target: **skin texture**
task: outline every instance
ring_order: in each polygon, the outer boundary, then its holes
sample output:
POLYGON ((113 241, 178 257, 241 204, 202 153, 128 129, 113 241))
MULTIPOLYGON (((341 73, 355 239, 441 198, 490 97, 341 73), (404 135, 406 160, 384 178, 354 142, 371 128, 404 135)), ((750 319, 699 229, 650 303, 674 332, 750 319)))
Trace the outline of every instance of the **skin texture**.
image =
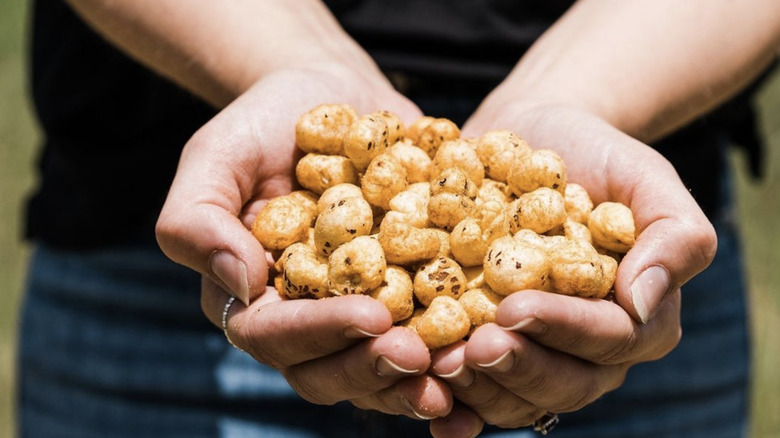
MULTIPOLYGON (((320 405, 349 399, 359 407, 418 418, 432 418, 431 431, 435 436, 474 437, 485 422, 505 427, 525 426, 548 411, 565 412, 578 409, 620 385, 632 364, 663 357, 679 340, 680 286, 710 264, 717 246, 714 231, 668 162, 641 142, 656 140, 719 104, 750 82, 774 57, 780 42, 780 11, 774 0, 685 2, 666 0, 581 0, 546 33, 519 62, 508 78, 489 96, 462 129, 462 137, 476 137, 494 128, 518 131, 528 143, 556 151, 567 164, 567 179, 583 184, 597 204, 608 199, 623 203, 633 210, 639 238, 620 264, 615 285, 615 302, 557 295, 532 290, 506 297, 498 308, 496 320, 477 329, 469 340, 441 349, 431 358, 422 340, 407 328, 391 328, 391 317, 382 304, 362 295, 286 302, 266 286, 268 274, 265 250, 248 229, 261 204, 293 190, 295 120, 302 114, 322 102, 348 102, 360 115, 387 108, 412 128, 421 112, 394 91, 365 52, 343 32, 323 5, 316 1, 223 2, 158 0, 69 0, 69 4, 110 41, 151 68, 221 108, 222 112, 196 133, 182 151, 179 167, 157 226, 157 239, 166 256, 203 274, 202 308, 216 326, 229 293, 249 307, 234 304, 228 317, 230 339, 260 362, 276 367, 304 398, 320 405), (335 374, 348 375, 348 380, 326 378, 335 374)), ((429 144, 430 158, 439 145, 429 144)))

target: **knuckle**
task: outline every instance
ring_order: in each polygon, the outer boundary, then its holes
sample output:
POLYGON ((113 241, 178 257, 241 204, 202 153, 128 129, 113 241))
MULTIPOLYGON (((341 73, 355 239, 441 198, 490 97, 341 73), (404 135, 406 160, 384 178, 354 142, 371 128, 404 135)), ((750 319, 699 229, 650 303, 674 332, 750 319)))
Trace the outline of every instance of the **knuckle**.
POLYGON ((236 346, 242 349, 256 360, 261 363, 276 369, 281 369, 286 366, 284 362, 277 357, 278 355, 273 347, 274 342, 264 342, 262 334, 262 326, 258 326, 263 319, 260 315, 253 315, 256 317, 243 318, 243 323, 240 321, 229 324, 229 332, 230 338, 236 346))
POLYGON ((159 216, 155 226, 155 234, 159 244, 164 251, 170 247, 171 241, 175 234, 176 226, 170 215, 164 213, 159 216))
POLYGON ((328 391, 317 379, 314 380, 306 378, 305 373, 297 373, 293 371, 282 372, 288 383, 293 389, 297 393, 308 402, 319 405, 332 405, 340 401, 335 398, 332 391, 328 391))
POLYGON ((655 360, 660 359, 664 357, 677 347, 682 337, 682 329, 679 325, 674 332, 673 335, 664 337, 665 340, 660 344, 655 354, 649 356, 648 360, 655 360))
POLYGON ((624 338, 619 342, 613 343, 610 348, 605 349, 595 356, 593 360, 596 363, 602 365, 613 365, 623 363, 630 359, 634 355, 639 343, 639 338, 638 334, 634 329, 626 334, 624 338))
POLYGON ((506 429, 514 429, 531 425, 538 418, 544 415, 545 411, 536 407, 536 409, 521 413, 514 412, 510 417, 504 420, 493 423, 496 426, 506 429))
POLYGON ((483 400, 473 408, 480 414, 484 421, 490 424, 501 427, 511 427, 512 421, 512 417, 517 414, 512 409, 508 409, 501 401, 501 394, 495 393, 483 400))
POLYGON ((702 269, 710 264, 714 258, 717 251, 718 242, 717 235, 713 226, 710 222, 705 219, 689 222, 685 228, 685 232, 689 237, 689 242, 691 242, 692 254, 693 259, 702 269))
POLYGON ((337 387, 341 389, 343 392, 351 394, 364 394, 372 391, 372 382, 365 380, 360 372, 351 372, 343 368, 333 376, 337 387))
POLYGON ((605 392, 595 381, 591 381, 586 384, 584 383, 572 389, 570 393, 566 399, 559 402, 553 406, 549 406, 548 409, 553 412, 571 412, 579 410, 593 402, 605 392))
POLYGON ((524 398, 524 394, 544 394, 549 388, 548 382, 544 373, 534 373, 531 375, 527 375, 515 388, 513 392, 524 398))

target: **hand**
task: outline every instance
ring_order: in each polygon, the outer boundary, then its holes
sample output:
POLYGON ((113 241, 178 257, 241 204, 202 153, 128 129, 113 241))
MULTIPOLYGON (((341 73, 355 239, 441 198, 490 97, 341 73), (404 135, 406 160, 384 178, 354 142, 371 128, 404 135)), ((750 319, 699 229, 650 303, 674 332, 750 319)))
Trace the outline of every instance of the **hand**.
POLYGON ((640 234, 634 247, 620 263, 615 289, 615 302, 564 296, 536 291, 525 291, 508 296, 499 307, 496 323, 480 327, 468 341, 437 352, 431 362, 434 373, 450 383, 455 397, 471 409, 476 414, 486 422, 504 427, 526 426, 546 412, 566 412, 579 409, 621 384, 630 366, 662 357, 675 347, 681 335, 679 318, 681 286, 710 264, 717 246, 713 228, 683 185, 671 165, 655 151, 618 131, 605 122, 580 109, 555 106, 529 106, 517 104, 492 106, 490 97, 464 128, 464 136, 476 135, 493 128, 509 128, 520 134, 535 148, 549 148, 557 151, 568 165, 569 181, 581 183, 597 203, 607 200, 620 201, 631 207, 640 234))
POLYGON ((267 75, 196 133, 184 148, 177 173, 158 222, 157 235, 160 246, 170 258, 203 274, 202 305, 205 314, 216 326, 221 326, 221 314, 229 294, 240 299, 231 308, 228 334, 233 342, 260 362, 278 369, 303 398, 318 404, 330 404, 350 399, 358 406, 417 418, 443 415, 451 409, 451 396, 446 386, 424 375, 430 360, 425 344, 404 329, 391 329, 390 314, 381 304, 366 297, 345 297, 316 301, 307 300, 285 301, 271 288, 266 289, 268 264, 266 252, 248 230, 256 213, 269 198, 290 192, 294 185, 292 176, 295 162, 294 127, 298 116, 323 102, 351 103, 360 114, 388 108, 409 123, 421 114, 416 107, 395 92, 383 78, 334 66, 318 66, 309 70, 287 70, 267 75))
MULTIPOLYGON (((231 306, 227 318, 227 335, 232 342, 260 362, 278 369, 295 391, 311 403, 329 405, 348 399, 359 408, 372 409, 391 414, 426 420, 447 414, 451 408, 452 399, 448 386, 439 380, 425 374, 431 361, 427 348, 418 336, 405 328, 393 327, 389 312, 380 302, 364 295, 353 295, 317 300, 283 300, 275 290, 270 289, 245 308, 238 300, 231 306)), ((221 314, 228 297, 214 282, 204 279, 202 305, 205 315, 217 326, 221 325, 221 314)))

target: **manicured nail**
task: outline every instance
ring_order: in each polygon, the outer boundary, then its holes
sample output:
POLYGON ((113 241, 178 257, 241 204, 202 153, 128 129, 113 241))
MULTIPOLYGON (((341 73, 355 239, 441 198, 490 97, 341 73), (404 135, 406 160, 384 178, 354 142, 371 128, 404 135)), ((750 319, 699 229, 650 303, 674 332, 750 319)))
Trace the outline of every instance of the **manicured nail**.
POLYGON ((398 365, 391 361, 385 356, 379 356, 375 364, 375 368, 377 372, 380 376, 389 377, 399 376, 404 375, 410 375, 418 373, 420 369, 406 369, 398 365))
POLYGON ((245 306, 249 306, 249 289, 246 265, 232 254, 228 251, 220 250, 213 253, 210 260, 210 267, 213 273, 228 289, 226 292, 240 300, 245 306))
POLYGON ((344 336, 349 339, 375 338, 380 336, 380 334, 374 334, 352 326, 351 326, 344 330, 344 336))
POLYGON ((492 362, 484 364, 476 364, 479 366, 493 372, 505 373, 509 371, 514 367, 515 363, 515 357, 513 351, 509 350, 499 357, 499 358, 492 362))
POLYGON ((630 288, 633 304, 642 323, 647 323, 655 313, 658 303, 670 288, 670 277, 668 271, 663 266, 657 265, 648 268, 637 277, 630 288))
POLYGON ((439 377, 456 386, 465 388, 470 386, 474 383, 475 377, 474 371, 462 364, 456 370, 451 373, 447 374, 437 374, 439 377))
POLYGON ((427 421, 436 418, 435 416, 428 416, 420 414, 417 410, 414 409, 410 401, 404 397, 402 397, 402 404, 418 419, 427 421))
POLYGON ((507 331, 511 331, 520 332, 526 334, 532 334, 539 335, 545 332, 547 328, 546 324, 538 318, 534 317, 530 317, 520 321, 516 324, 512 326, 508 327, 501 327, 507 331))

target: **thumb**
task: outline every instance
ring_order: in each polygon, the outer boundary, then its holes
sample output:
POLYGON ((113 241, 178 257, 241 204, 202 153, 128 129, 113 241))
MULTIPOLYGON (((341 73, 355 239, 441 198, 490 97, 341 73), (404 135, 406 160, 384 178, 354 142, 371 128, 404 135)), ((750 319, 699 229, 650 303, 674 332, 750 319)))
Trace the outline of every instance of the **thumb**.
POLYGON ((669 165, 665 167, 658 166, 655 173, 643 178, 630 198, 639 233, 635 245, 626 255, 620 264, 615 285, 616 298, 619 304, 631 314, 634 319, 646 324, 654 315, 659 303, 669 291, 677 290, 685 283, 709 266, 717 249, 717 238, 714 228, 669 165))
POLYGON ((264 248, 253 236, 241 219, 243 208, 257 197, 269 198, 289 189, 289 177, 287 183, 279 182, 285 178, 270 178, 262 172, 263 159, 252 144, 252 137, 239 135, 225 136, 220 132, 238 132, 232 121, 215 119, 197 133, 184 148, 178 169, 157 223, 156 234, 159 246, 169 258, 206 276, 246 305, 263 292, 268 279, 268 264, 264 248))

